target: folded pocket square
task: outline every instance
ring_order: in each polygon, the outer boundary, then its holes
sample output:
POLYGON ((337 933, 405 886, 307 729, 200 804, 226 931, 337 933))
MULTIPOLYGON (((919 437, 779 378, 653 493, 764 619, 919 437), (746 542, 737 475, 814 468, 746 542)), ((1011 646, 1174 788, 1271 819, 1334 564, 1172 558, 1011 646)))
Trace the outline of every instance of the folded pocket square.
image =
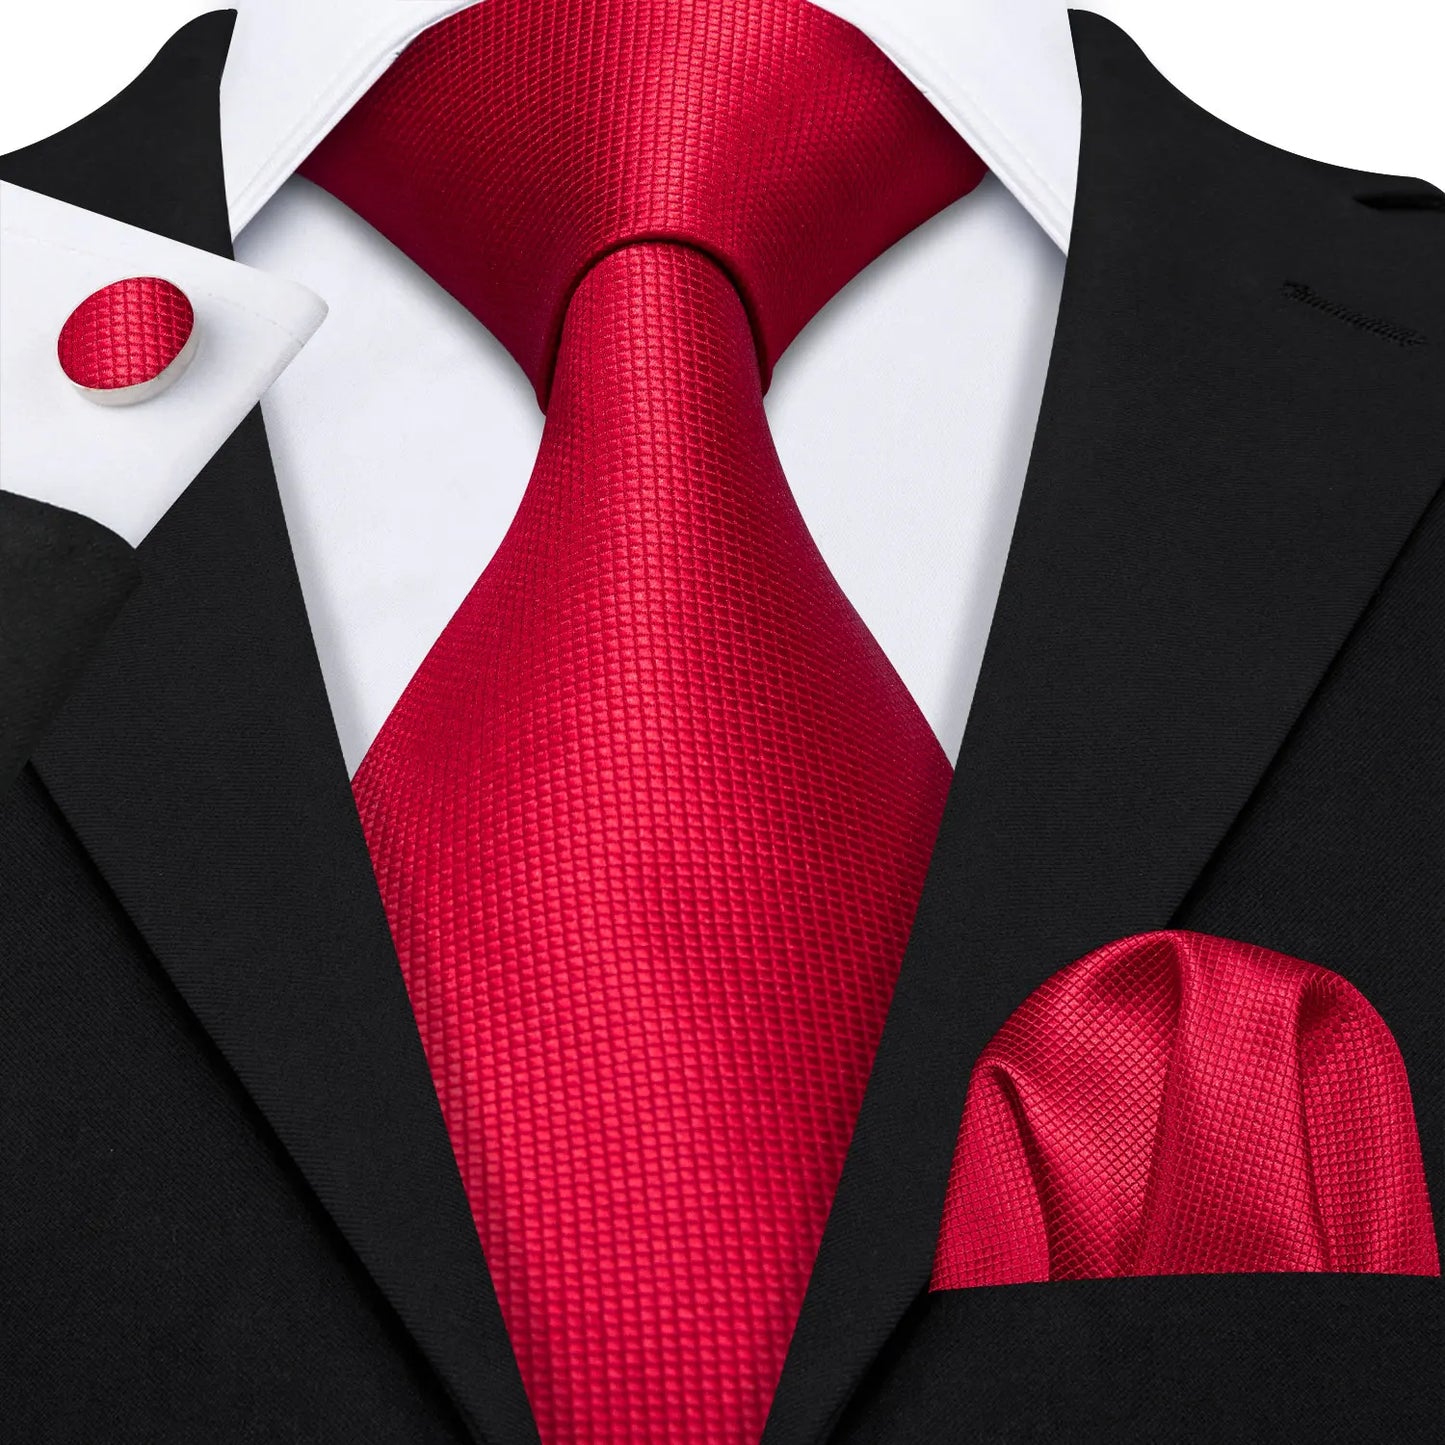
POLYGON ((1158 932, 1113 942, 1058 972, 1023 1003, 985 1049, 972 1075, 950 1178, 931 1289, 1116 1276, 1263 1271, 1326 1271, 1437 1275, 1440 1267, 1405 1067, 1388 1027, 1357 990, 1337 974, 1263 948, 1185 932, 1158 932))

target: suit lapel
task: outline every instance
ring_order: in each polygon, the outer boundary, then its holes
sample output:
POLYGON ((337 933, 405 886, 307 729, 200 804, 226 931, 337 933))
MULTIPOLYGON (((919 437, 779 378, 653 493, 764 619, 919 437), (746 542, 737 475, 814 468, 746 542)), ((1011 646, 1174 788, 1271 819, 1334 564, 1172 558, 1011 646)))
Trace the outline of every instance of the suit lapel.
MULTIPOLYGON (((370 867, 315 655, 259 413, 247 419, 138 549, 142 582, 33 759, 37 772, 119 901, 345 1237, 433 1365, 476 1438, 500 1445, 537 1438, 441 1117, 370 867)), ((183 29, 130 88, 78 126, 0 162, 5 178, 228 255, 229 235, 222 184, 216 96, 233 17, 209 14, 183 29)))
POLYGON ((1084 110, 1077 210, 1049 377, 1000 599, 943 826, 867 1095, 764 1439, 771 1445, 823 1439, 927 1280, 969 1071, 988 1039, 1032 989, 1073 958, 1116 937, 1166 925, 1235 818, 1445 476, 1445 223, 1431 188, 1317 164, 1267 147, 1223 125, 1173 90, 1122 33, 1097 15, 1073 14, 1084 110), (1421 200, 1387 208, 1358 199, 1382 193, 1421 200))

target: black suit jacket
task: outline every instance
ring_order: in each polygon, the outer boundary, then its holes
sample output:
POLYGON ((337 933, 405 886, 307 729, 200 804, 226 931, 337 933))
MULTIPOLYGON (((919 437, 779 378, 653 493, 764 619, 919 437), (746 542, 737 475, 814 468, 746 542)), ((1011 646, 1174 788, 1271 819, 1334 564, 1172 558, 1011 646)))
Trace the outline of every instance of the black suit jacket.
MULTIPOLYGON (((1436 1215, 1443 1199, 1440 963, 1445 954, 1445 196, 1425 183, 1334 168, 1272 149, 1223 125, 1173 90, 1107 21, 1077 13, 1073 26, 1085 107, 1078 201, 1051 368, 997 613, 936 853, 847 1164, 767 1428, 766 1441, 1427 1439, 1439 1424, 1439 1280, 1326 1274, 1186 1276, 925 1292, 970 1065, 1008 1014, 1059 966, 1112 938, 1171 925, 1252 941, 1341 972, 1381 1011, 1409 1069, 1436 1215)), ((0 1126, 4 1389, 0 1435, 17 1441, 478 1441, 509 1445, 536 1437, 410 1014, 322 687, 259 415, 249 417, 136 551, 72 513, 0 498, 0 1126)), ((186 26, 131 88, 78 126, 0 161, 3 178, 220 253, 229 251, 215 97, 231 26, 224 12, 186 26)))

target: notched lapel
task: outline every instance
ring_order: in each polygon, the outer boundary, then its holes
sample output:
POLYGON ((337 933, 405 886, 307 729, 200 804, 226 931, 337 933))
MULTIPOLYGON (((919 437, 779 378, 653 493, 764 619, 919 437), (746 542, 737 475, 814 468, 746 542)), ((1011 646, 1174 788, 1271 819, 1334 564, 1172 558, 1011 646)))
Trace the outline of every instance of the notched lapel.
MULTIPOLYGON (((109 886, 439 1375, 478 1440, 504 1445, 537 1437, 458 1175, 370 867, 307 622, 259 411, 247 419, 137 550, 142 581, 33 758, 35 769, 109 886)), ((226 12, 201 17, 176 35, 137 82, 87 120, 0 163, 5 178, 210 250, 229 253, 216 95, 234 16, 226 12)))
POLYGON ((505 1443, 535 1438, 522 1389, 452 1154, 374 881, 314 653, 259 414, 254 412, 140 546, 143 583, 34 760, 39 775, 125 910, 362 1261, 434 1365, 479 1439, 505 1443))
POLYGON ((1057 966, 1116 937, 1166 924, 1263 774, 1445 477, 1445 227, 1438 212, 1375 209, 1358 198, 1403 183, 1316 163, 1264 145, 1217 120, 1174 90, 1121 31, 1095 15, 1074 14, 1084 109, 1079 198, 1049 380, 984 669, 963 749, 948 882, 959 900, 954 956, 969 975, 966 1068, 1010 1011, 1057 966))
POLYGON ((1073 958, 1118 937, 1167 925, 1343 645, 1445 475, 1445 219, 1434 205, 1379 207, 1371 195, 1439 197, 1431 187, 1326 166, 1273 149, 1226 126, 1177 93, 1113 24, 1075 11, 1074 35, 1083 99, 1083 138, 1074 229, 1048 381, 1003 585, 947 811, 882 1044, 769 1425, 768 1444, 822 1440, 928 1276, 968 1074, 986 1042, 1036 985, 1073 958))
POLYGON ((220 152, 218 94, 237 12, 219 9, 197 17, 172 35, 143 73, 102 107, 64 130, 0 158, 0 179, 229 258, 232 253, 220 152))

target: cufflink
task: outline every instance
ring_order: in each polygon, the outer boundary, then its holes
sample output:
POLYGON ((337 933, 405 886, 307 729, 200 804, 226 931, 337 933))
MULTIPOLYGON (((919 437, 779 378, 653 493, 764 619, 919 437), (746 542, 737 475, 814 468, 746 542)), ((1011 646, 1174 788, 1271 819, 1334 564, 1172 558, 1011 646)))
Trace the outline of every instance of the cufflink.
POLYGON ((56 347, 61 370, 81 394, 101 405, 127 405, 153 397, 172 385, 185 370, 195 352, 197 340, 193 307, 184 292, 171 282, 155 276, 137 276, 116 281, 92 293, 74 309, 61 328, 56 347))

